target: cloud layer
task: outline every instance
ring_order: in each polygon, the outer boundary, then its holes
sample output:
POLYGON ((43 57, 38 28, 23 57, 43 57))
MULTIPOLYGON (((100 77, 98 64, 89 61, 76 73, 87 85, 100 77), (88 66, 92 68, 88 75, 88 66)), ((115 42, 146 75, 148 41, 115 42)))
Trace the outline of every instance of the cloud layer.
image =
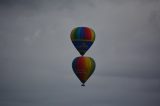
POLYGON ((160 106, 160 89, 160 65, 159 67, 160 59, 160 0, 106 0, 99 1, 93 0, 61 0, 47 1, 39 0, 0 0, 0 51, 0 105, 5 106, 51 106, 55 105, 64 106, 69 106, 73 105, 80 106, 107 106, 156 106, 160 106), (93 28, 96 33, 96 38, 95 42, 86 55, 94 58, 96 62, 96 71, 86 84, 86 87, 82 88, 78 80, 72 70, 71 64, 73 59, 79 55, 70 40, 70 31, 77 26, 88 26, 93 28))

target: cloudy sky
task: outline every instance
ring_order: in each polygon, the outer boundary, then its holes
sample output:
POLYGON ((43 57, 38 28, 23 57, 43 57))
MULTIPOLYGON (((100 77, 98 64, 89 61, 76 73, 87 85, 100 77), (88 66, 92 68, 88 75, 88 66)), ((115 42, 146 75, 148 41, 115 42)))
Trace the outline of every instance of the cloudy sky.
POLYGON ((0 106, 83 106, 160 106, 160 23, 160 0, 0 0, 0 106), (95 73, 91 77, 86 84, 86 87, 82 87, 80 82, 73 73, 71 65, 73 59, 79 55, 70 40, 70 31, 76 26, 88 26, 94 29, 96 33, 96 39, 93 45, 85 55, 95 59, 96 63, 95 73))

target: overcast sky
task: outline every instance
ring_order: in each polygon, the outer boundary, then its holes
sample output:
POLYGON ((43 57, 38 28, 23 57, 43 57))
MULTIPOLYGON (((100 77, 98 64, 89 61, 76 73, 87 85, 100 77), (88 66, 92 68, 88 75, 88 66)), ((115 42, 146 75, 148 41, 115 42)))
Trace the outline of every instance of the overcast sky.
POLYGON ((160 0, 0 0, 0 106, 160 106, 160 0), (79 55, 79 54, 74 47, 70 39, 71 29, 78 26, 88 26, 95 30, 96 35, 96 39, 93 45, 85 55, 94 58, 96 65, 95 72, 87 82, 85 87, 81 87, 81 83, 74 74, 72 68, 72 60, 79 55))

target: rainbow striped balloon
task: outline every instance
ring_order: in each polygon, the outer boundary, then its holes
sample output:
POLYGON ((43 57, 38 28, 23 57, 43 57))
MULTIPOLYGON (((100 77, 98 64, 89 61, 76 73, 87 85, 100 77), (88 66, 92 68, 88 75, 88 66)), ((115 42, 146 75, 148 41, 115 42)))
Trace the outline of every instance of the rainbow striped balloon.
POLYGON ((80 56, 82 57, 77 57, 73 60, 72 65, 73 70, 76 75, 81 82, 82 82, 82 86, 84 86, 84 84, 89 78, 93 73, 95 69, 96 64, 93 58, 89 57, 88 57, 80 56))
POLYGON ((75 47, 79 52, 81 55, 84 55, 89 48, 90 48, 93 43, 95 39, 95 33, 93 29, 86 27, 78 27, 74 28, 71 32, 71 36, 70 34, 71 40, 72 42, 75 47))

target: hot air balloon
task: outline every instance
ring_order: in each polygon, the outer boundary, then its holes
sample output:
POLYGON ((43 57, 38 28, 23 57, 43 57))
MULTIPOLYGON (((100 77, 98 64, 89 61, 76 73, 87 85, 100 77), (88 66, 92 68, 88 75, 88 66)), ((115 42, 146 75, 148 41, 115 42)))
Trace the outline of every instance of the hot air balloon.
POLYGON ((95 39, 95 34, 94 30, 88 27, 78 27, 74 28, 71 32, 71 36, 70 34, 71 40, 72 42, 75 47, 82 56, 86 53, 86 51, 90 48, 93 43, 95 39))
POLYGON ((79 56, 81 57, 77 57, 73 60, 72 65, 72 67, 74 72, 78 78, 82 83, 82 86, 85 86, 85 83, 93 73, 95 69, 96 64, 93 58, 89 57, 79 56))

